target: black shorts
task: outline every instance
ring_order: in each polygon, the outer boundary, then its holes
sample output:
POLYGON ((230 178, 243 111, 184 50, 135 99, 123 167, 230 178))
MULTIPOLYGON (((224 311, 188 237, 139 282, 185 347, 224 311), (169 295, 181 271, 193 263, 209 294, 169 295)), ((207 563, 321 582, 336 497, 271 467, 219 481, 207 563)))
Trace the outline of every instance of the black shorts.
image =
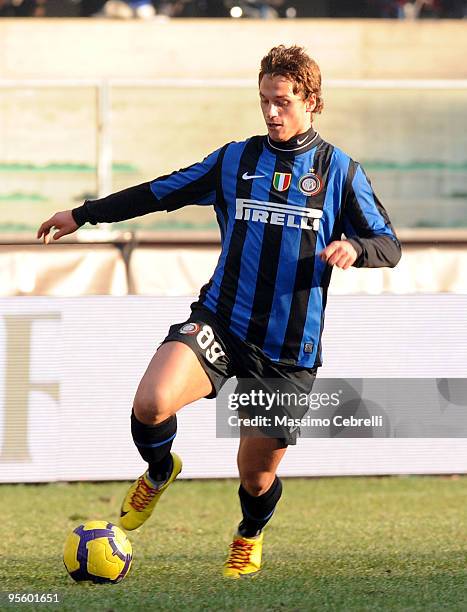
POLYGON ((262 393, 269 393, 269 397, 287 397, 287 401, 277 401, 262 413, 258 407, 242 406, 239 410, 244 417, 253 417, 263 415, 270 420, 267 425, 259 424, 258 428, 262 434, 281 439, 284 445, 295 444, 301 428, 294 423, 302 418, 310 406, 304 401, 290 401, 291 397, 302 399, 310 394, 316 375, 316 368, 311 369, 274 362, 267 358, 259 348, 240 339, 220 325, 214 314, 203 308, 196 308, 186 321, 172 325, 162 344, 172 341, 182 342, 192 349, 210 380, 214 391, 207 398, 215 398, 227 380, 233 377, 237 379, 236 393, 262 393))

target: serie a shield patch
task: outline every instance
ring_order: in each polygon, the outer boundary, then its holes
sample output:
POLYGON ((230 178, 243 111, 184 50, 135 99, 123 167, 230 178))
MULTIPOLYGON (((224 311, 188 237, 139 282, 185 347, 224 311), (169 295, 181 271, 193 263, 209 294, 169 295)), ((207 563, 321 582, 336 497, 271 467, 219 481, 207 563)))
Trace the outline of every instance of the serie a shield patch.
POLYGON ((286 191, 289 187, 291 183, 292 175, 291 173, 287 173, 275 172, 273 179, 273 186, 276 190, 281 192, 286 191))

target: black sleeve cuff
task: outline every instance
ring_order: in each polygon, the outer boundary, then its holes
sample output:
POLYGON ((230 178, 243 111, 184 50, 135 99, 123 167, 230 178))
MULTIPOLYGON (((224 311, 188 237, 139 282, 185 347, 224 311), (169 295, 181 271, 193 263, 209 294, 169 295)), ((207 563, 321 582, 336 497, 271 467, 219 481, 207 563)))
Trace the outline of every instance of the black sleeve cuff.
POLYGON ((72 209, 71 213, 72 213, 73 218, 77 225, 80 227, 89 221, 88 212, 87 214, 86 205, 87 201, 85 201, 85 202, 82 206, 72 209))
POLYGON ((357 258, 353 265, 353 267, 360 267, 362 263, 363 255, 363 247, 359 240, 355 238, 346 238, 345 240, 351 244, 353 246, 357 253, 357 258))

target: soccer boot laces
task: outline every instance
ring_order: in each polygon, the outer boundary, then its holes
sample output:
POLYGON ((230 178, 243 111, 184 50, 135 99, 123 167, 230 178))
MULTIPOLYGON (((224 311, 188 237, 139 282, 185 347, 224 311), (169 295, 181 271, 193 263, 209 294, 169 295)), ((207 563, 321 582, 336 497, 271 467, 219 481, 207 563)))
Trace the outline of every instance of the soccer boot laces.
POLYGON ((182 462, 179 456, 172 452, 173 465, 171 473, 168 479, 159 488, 155 487, 148 476, 148 472, 146 472, 135 481, 128 490, 122 504, 120 514, 119 524, 126 530, 134 530, 141 526, 151 515, 162 494, 175 479, 181 471, 182 467, 182 462))
POLYGON ((223 576, 234 579, 253 576, 260 571, 261 564, 263 537, 263 531, 260 535, 254 538, 247 538, 239 535, 235 535, 233 541, 229 546, 229 555, 223 566, 223 576))

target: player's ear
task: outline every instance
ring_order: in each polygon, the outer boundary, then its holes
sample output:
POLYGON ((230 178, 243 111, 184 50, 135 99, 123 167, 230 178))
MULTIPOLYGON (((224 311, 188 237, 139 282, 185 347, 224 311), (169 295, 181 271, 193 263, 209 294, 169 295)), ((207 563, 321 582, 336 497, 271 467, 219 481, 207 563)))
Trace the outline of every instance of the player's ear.
POLYGON ((316 93, 311 93, 306 102, 306 111, 308 112, 312 112, 315 110, 317 103, 316 93))

